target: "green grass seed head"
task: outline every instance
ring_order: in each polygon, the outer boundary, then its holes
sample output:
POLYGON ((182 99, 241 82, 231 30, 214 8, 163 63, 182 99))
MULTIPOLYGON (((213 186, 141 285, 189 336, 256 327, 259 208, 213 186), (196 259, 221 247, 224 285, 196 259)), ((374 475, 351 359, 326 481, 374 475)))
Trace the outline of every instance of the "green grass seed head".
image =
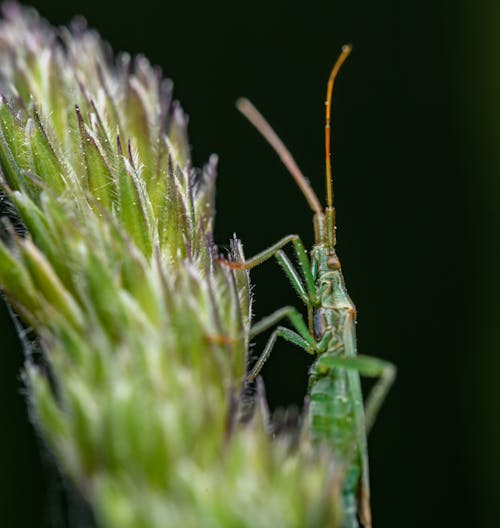
MULTIPOLYGON (((178 103, 172 101, 172 87, 144 57, 112 56, 95 31, 89 30, 80 22, 56 31, 34 11, 12 3, 4 5, 4 17, 0 22, 0 165, 3 175, 0 185, 11 214, 0 245, 0 285, 8 301, 37 334, 58 391, 42 369, 28 361, 25 372, 33 418, 60 466, 90 503, 100 526, 253 526, 319 526, 336 518, 337 504, 323 494, 331 479, 330 462, 317 464, 307 449, 292 450, 270 440, 263 410, 245 425, 240 424, 250 323, 251 297, 247 272, 219 266, 213 240, 216 157, 212 157, 199 174, 191 169, 186 117, 178 103), (23 225, 23 232, 16 235, 12 223, 23 225)), ((242 245, 236 239, 231 242, 232 259, 243 261, 242 245)))

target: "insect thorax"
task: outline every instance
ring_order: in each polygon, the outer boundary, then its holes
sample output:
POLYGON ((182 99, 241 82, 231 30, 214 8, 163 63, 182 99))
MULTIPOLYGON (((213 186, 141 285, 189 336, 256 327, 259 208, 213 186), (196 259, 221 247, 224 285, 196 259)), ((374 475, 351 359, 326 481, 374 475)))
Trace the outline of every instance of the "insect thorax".
POLYGON ((313 274, 318 295, 318 305, 323 308, 328 308, 340 310, 356 310, 347 292, 341 270, 339 261, 334 250, 330 250, 324 245, 318 245, 313 248, 311 255, 313 274))
POLYGON ((314 313, 313 324, 315 337, 318 342, 323 341, 322 351, 338 349, 340 354, 344 337, 343 330, 346 323, 355 319, 355 307, 347 293, 339 262, 337 256, 324 245, 316 245, 312 252, 312 265, 318 299, 318 303, 314 313))

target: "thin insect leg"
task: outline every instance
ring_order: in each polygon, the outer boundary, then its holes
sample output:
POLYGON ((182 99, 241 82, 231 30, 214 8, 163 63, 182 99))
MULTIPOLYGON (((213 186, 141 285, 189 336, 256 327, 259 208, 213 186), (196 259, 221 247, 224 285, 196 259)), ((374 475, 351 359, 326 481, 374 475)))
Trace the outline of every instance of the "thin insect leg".
POLYGON ((301 314, 294 308, 294 307, 288 306, 278 310, 260 321, 252 327, 250 334, 252 337, 264 331, 273 326, 283 318, 288 317, 297 332, 297 333, 283 327, 278 327, 271 335, 261 355, 248 378, 251 382, 257 376, 265 362, 269 356, 276 340, 280 336, 302 348, 311 354, 315 353, 317 347, 316 342, 309 332, 301 314))
POLYGON ((249 375, 247 379, 250 382, 254 381, 256 377, 257 377, 270 354, 278 337, 282 337, 288 341, 302 348, 310 353, 314 353, 314 348, 300 335, 287 328, 279 326, 272 333, 266 345, 262 354, 249 375))
POLYGON ((283 238, 273 245, 251 258, 243 262, 231 262, 224 259, 218 259, 222 264, 233 269, 242 269, 249 270, 264 262, 275 255, 277 252, 287 244, 298 238, 298 235, 292 234, 283 238))
POLYGON ((316 342, 309 332, 301 314, 292 306, 287 306, 277 310, 268 316, 262 319, 251 328, 250 333, 250 338, 252 338, 277 324, 281 320, 286 317, 288 317, 290 321, 302 338, 312 346, 316 347, 316 342))
POLYGON ((321 364, 331 368, 342 368, 356 371, 366 377, 377 377, 379 379, 368 395, 365 406, 365 417, 366 431, 369 432, 386 395, 395 378, 396 370, 395 366, 389 362, 377 358, 361 355, 353 357, 330 356, 322 358, 321 364))
POLYGON ((293 240, 294 249, 298 260, 302 270, 306 285, 309 298, 312 302, 313 305, 317 305, 318 301, 314 278, 309 260, 308 255, 300 238, 298 237, 293 240))
POLYGON ((391 363, 380 359, 367 356, 357 356, 364 362, 363 369, 360 369, 360 373, 365 376, 378 377, 379 381, 375 385, 368 396, 365 407, 365 418, 367 433, 369 432, 374 423, 379 410, 396 376, 396 367, 391 363))
POLYGON ((308 255, 300 238, 298 236, 291 241, 302 271, 305 282, 305 288, 303 281, 286 255, 282 250, 278 250, 275 256, 281 266, 287 275, 291 283, 305 304, 310 307, 318 304, 317 292, 315 285, 314 278, 308 255))
POLYGON ((285 237, 272 246, 244 262, 230 262, 224 259, 219 259, 219 262, 233 269, 244 269, 249 270, 258 265, 275 256, 278 262, 285 272, 288 278, 302 300, 307 305, 311 300, 313 305, 317 304, 317 295, 313 275, 309 261, 308 255, 298 235, 293 234, 285 237), (283 251, 281 251, 284 246, 292 241, 305 281, 305 288, 301 278, 293 265, 283 251))
POLYGON ((275 255, 278 262, 284 271, 293 287, 301 299, 305 303, 303 304, 309 305, 310 301, 301 277, 293 265, 288 258, 286 254, 282 250, 278 250, 275 255))

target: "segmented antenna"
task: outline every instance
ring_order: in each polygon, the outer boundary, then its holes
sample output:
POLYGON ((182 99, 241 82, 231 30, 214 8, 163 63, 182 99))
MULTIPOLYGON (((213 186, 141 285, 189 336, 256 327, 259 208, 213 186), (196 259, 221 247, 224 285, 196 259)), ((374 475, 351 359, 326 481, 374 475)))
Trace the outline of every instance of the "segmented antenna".
POLYGON ((237 109, 249 120, 268 142, 278 155, 294 179, 304 195, 311 209, 319 216, 323 215, 322 207, 317 196, 298 166, 290 152, 280 139, 266 120, 248 99, 244 98, 239 98, 236 103, 237 109))
POLYGON ((333 88, 336 77, 342 65, 352 50, 352 46, 348 44, 342 47, 341 53, 332 69, 328 82, 327 89, 327 95, 325 103, 326 111, 325 138, 326 166, 326 178, 327 208, 333 208, 333 185, 331 163, 331 129, 330 125, 331 119, 331 107, 333 88))

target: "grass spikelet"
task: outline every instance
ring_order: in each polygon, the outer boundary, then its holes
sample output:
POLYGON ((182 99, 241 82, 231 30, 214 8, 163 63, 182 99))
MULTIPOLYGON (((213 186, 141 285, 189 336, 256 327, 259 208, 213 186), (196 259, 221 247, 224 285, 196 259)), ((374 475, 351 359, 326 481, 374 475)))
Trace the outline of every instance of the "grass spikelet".
MULTIPOLYGON (((263 396, 259 395, 254 418, 245 421, 245 375, 251 313, 250 287, 247 272, 220 266, 213 240, 216 157, 212 157, 199 174, 191 169, 186 116, 172 96, 172 87, 144 57, 129 58, 125 53, 113 59, 97 34, 80 21, 69 28, 54 29, 33 11, 11 3, 3 6, 4 17, 0 22, 0 161, 4 228, 0 245, 0 285, 8 302, 37 336, 51 375, 27 358, 25 378, 34 422, 59 466, 89 503, 98 527, 166 527, 214 526, 268 527, 337 526, 338 502, 325 494, 331 483, 334 466, 328 457, 313 455, 306 441, 293 451, 287 438, 270 440, 263 396)), ((242 244, 234 238, 230 248, 232 260, 243 261, 242 244)))

